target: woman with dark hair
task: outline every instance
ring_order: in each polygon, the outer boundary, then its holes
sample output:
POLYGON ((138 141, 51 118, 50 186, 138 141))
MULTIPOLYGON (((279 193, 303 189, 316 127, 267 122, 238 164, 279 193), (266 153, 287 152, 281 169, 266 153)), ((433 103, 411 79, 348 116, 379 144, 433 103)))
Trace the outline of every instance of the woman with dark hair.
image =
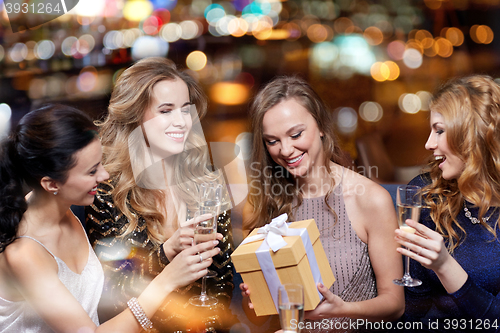
MULTIPOLYGON (((404 308, 403 289, 393 284, 392 280, 403 274, 401 257, 392 253, 398 247, 391 234, 397 223, 391 197, 381 186, 343 166, 343 155, 338 145, 334 131, 334 125, 327 107, 306 81, 296 77, 279 77, 267 84, 256 96, 251 106, 253 137, 250 192, 248 202, 244 210, 243 227, 245 231, 262 226, 273 218, 285 213, 289 215, 289 222, 314 218, 320 231, 320 238, 337 281, 330 290, 321 284, 317 288, 325 297, 325 301, 305 316, 315 322, 306 323, 306 327, 322 328, 320 324, 326 317, 338 322, 337 327, 349 329, 348 321, 352 318, 363 318, 371 321, 396 320, 402 315, 404 308)), ((242 283, 243 297, 250 293, 246 285, 242 283)))
POLYGON ((145 289, 141 295, 129 301, 129 308, 99 327, 97 307, 102 291, 104 278, 102 268, 90 245, 82 225, 70 209, 70 205, 88 205, 92 203, 99 183, 109 178, 101 163, 101 145, 93 123, 84 113, 72 108, 57 105, 44 107, 30 112, 22 118, 11 135, 0 145, 0 332, 86 332, 103 331, 136 332, 151 325, 149 319, 172 290, 190 283, 205 274, 211 260, 200 263, 198 253, 210 249, 205 256, 219 253, 213 242, 208 242, 183 252, 171 267, 162 271, 145 289), (24 188, 30 188, 30 192, 25 196, 24 188), (181 277, 178 271, 186 271, 181 277))
POLYGON ((411 275, 423 281, 422 286, 406 289, 407 309, 405 315, 405 320, 422 323, 424 328, 434 331, 469 331, 473 329, 498 331, 500 326, 500 243, 498 237, 499 228, 500 184, 500 86, 488 76, 475 75, 451 80, 441 87, 433 97, 430 104, 431 115, 430 119, 431 133, 424 147, 433 152, 434 158, 428 166, 427 171, 409 183, 421 186, 424 204, 420 217, 420 223, 408 219, 408 225, 416 229, 417 233, 413 235, 396 230, 397 241, 409 249, 399 248, 399 252, 421 263, 413 265, 411 275))
MULTIPOLYGON (((172 261, 183 249, 191 247, 193 240, 193 217, 198 208, 198 188, 200 184, 210 182, 224 185, 223 177, 209 168, 209 156, 200 121, 207 111, 207 98, 198 83, 186 73, 178 69, 172 61, 164 58, 147 58, 139 61, 124 71, 118 79, 112 94, 106 118, 99 124, 103 147, 103 163, 110 176, 110 181, 100 186, 94 204, 86 208, 89 239, 94 246, 99 246, 103 255, 108 290, 103 301, 112 312, 126 307, 125 301, 142 290, 144 282, 153 277, 165 267, 169 267, 172 261), (133 249, 130 256, 107 261, 106 255, 116 247, 133 249)), ((219 331, 228 331, 231 323, 227 318, 232 318, 228 309, 233 289, 232 276, 233 267, 230 258, 233 249, 228 196, 226 192, 218 220, 218 235, 221 251, 214 259, 214 264, 210 269, 216 272, 216 276, 207 280, 207 293, 218 298, 219 303, 203 316, 197 308, 192 308, 188 302, 190 297, 200 293, 200 282, 195 283, 177 291, 174 297, 169 298, 153 318, 154 327, 162 332, 186 331, 190 327, 200 326, 219 331)))

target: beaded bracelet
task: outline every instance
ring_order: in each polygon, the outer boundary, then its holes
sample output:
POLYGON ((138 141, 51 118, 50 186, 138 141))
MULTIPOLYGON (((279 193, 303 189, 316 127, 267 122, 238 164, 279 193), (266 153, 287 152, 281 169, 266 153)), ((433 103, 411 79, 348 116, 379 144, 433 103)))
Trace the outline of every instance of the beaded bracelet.
POLYGON ((137 298, 133 297, 127 303, 128 306, 134 316, 144 330, 148 331, 148 330, 153 328, 153 325, 151 321, 146 315, 144 311, 140 305, 137 300, 137 298))

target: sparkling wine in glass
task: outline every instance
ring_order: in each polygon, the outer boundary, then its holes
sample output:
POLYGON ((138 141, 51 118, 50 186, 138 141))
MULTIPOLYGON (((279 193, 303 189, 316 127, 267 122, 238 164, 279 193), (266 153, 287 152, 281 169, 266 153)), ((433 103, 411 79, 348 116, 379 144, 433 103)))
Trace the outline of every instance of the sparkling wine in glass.
POLYGON ((300 333, 300 323, 303 322, 304 316, 304 302, 303 289, 302 285, 296 284, 284 284, 279 287, 278 292, 278 301, 279 315, 281 327, 284 333, 300 333))
MULTIPOLYGON (((400 230, 410 233, 415 233, 415 229, 406 224, 406 219, 411 219, 418 222, 420 217, 421 205, 422 207, 421 188, 418 186, 406 185, 397 187, 397 204, 398 222, 400 230)), ((410 259, 407 255, 405 258, 405 269, 404 276, 400 279, 393 280, 394 283, 401 286, 413 287, 422 285, 422 281, 418 279, 412 278, 409 271, 410 259)))
MULTIPOLYGON (((200 186, 200 191, 199 210, 196 212, 195 217, 206 214, 210 214, 213 216, 207 220, 201 221, 196 225, 194 232, 194 245, 216 239, 217 229, 217 220, 220 213, 222 185, 217 185, 213 186, 205 183, 200 186)), ((197 296, 191 297, 189 301, 192 305, 204 307, 209 307, 217 304, 218 302, 217 298, 207 295, 206 290, 206 277, 216 277, 216 272, 209 270, 207 274, 202 279, 202 286, 201 295, 197 296)))

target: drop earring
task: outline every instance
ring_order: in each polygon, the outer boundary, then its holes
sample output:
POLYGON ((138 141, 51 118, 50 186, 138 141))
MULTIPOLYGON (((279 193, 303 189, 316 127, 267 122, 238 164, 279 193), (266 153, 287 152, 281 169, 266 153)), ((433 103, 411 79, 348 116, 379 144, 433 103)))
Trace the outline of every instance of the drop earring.
POLYGON ((57 195, 59 193, 56 191, 52 193, 55 195, 57 195))

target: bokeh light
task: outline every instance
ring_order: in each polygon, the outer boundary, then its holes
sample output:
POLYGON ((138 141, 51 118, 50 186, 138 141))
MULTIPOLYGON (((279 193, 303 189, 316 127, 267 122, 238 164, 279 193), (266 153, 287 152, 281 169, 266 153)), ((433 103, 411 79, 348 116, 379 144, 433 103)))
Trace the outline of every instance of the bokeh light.
POLYGON ((415 94, 420 98, 421 104, 420 110, 427 111, 431 110, 430 109, 429 105, 432 98, 432 94, 430 92, 426 91, 420 91, 415 94))
POLYGON ((470 30, 470 35, 474 42, 481 44, 489 44, 493 41, 494 37, 494 34, 492 30, 489 26, 483 25, 473 25, 470 30))
POLYGON ((188 68, 194 71, 199 71, 203 69, 206 66, 207 62, 207 57, 204 52, 198 51, 193 51, 187 56, 186 60, 186 64, 188 68))
POLYGON ((368 102, 364 102, 360 105, 359 112, 360 117, 365 121, 370 122, 376 122, 380 121, 383 115, 383 109, 379 103, 370 101, 366 101, 368 102))
POLYGON ((123 9, 123 15, 127 20, 132 21, 138 22, 146 18, 152 14, 154 8, 152 3, 147 0, 130 0, 125 2, 123 9))
POLYGON ((26 57, 28 54, 28 47, 23 43, 15 43, 11 48, 9 51, 9 56, 12 61, 16 62, 20 62, 26 59, 26 57))
POLYGON ((244 103, 248 101, 250 91, 246 85, 238 83, 230 82, 219 82, 214 84, 211 88, 209 93, 211 100, 218 104, 229 105, 239 105, 244 103))
POLYGON ((410 48, 406 50, 405 51, 403 55, 403 61, 405 65, 409 68, 414 69, 418 68, 422 65, 423 59, 421 52, 415 49, 411 48, 410 48))
POLYGON ((354 132, 357 128, 358 122, 358 116, 355 110, 349 107, 344 107, 334 110, 334 119, 339 131, 344 134, 350 134, 354 132))
POLYGON ((398 101, 399 108, 404 112, 406 113, 413 114, 417 113, 421 108, 421 101, 419 97, 415 94, 407 93, 401 95, 398 101))
POLYGON ((35 56, 39 59, 44 60, 49 59, 54 55, 55 51, 55 43, 49 40, 42 40, 37 43, 37 44, 34 49, 35 56))
POLYGON ((133 43, 131 55, 134 60, 137 60, 148 57, 164 57, 168 54, 169 46, 168 42, 158 37, 148 36, 141 36, 133 43))

